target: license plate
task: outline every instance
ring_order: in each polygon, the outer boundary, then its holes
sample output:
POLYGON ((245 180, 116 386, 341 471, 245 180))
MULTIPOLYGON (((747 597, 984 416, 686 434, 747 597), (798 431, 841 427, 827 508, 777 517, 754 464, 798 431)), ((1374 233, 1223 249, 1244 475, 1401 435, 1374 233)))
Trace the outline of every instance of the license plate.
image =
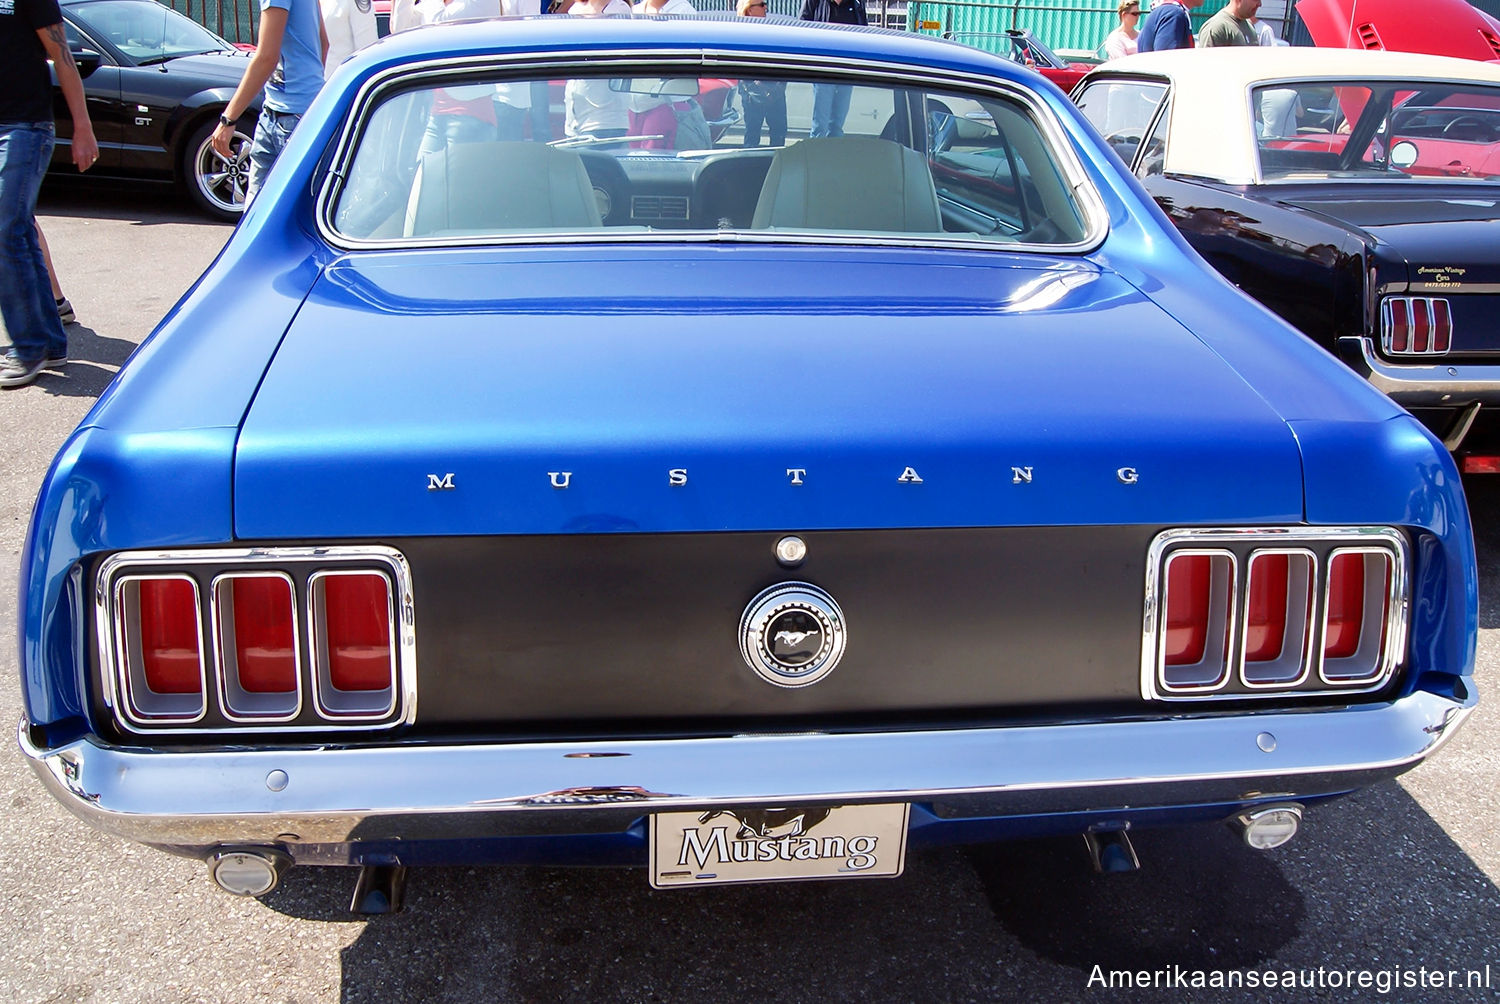
POLYGON ((656 888, 773 881, 837 878, 896 877, 902 873, 909 812, 907 803, 806 808, 741 808, 659 813, 650 816, 651 885, 656 888))

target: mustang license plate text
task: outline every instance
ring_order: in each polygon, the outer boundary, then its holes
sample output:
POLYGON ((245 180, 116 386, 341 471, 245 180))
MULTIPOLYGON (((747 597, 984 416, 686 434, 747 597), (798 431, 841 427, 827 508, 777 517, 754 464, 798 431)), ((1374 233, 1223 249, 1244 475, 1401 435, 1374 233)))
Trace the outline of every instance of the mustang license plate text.
POLYGON ((657 888, 697 885, 828 878, 895 877, 902 874, 909 810, 906 803, 807 808, 741 808, 659 813, 651 816, 651 884, 657 888))

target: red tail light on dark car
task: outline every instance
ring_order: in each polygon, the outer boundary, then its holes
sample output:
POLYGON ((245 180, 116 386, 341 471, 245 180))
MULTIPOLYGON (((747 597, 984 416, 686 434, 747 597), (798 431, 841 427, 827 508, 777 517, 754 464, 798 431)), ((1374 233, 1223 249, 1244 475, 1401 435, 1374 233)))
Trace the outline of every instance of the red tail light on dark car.
POLYGON ((412 720, 415 705, 414 636, 409 569, 400 553, 380 546, 116 554, 101 564, 97 616, 105 697, 123 726, 134 731, 238 731, 268 729, 383 728, 412 720))
POLYGON ((1449 301, 1443 298, 1396 296, 1385 298, 1381 305, 1382 344, 1385 354, 1393 356, 1433 356, 1447 354, 1452 344, 1453 324, 1449 301))
POLYGON ((1378 689, 1391 679, 1404 641, 1406 612, 1405 539, 1390 528, 1269 529, 1166 532, 1154 541, 1148 567, 1146 644, 1143 648, 1142 691, 1148 699, 1216 696, 1237 698, 1289 692, 1326 693, 1333 690, 1378 689))

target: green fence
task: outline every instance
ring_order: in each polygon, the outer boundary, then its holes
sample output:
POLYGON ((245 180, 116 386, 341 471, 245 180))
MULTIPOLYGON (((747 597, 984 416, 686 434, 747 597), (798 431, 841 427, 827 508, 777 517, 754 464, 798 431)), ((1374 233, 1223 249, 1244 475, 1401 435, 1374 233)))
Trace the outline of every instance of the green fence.
MULTIPOLYGON (((908 20, 913 29, 986 48, 985 40, 1013 29, 1027 29, 1053 50, 1095 51, 1118 25, 1118 0, 941 0, 914 0, 908 7, 908 20)), ((1192 15, 1195 31, 1209 17, 1226 5, 1227 0, 1209 0, 1192 15)))

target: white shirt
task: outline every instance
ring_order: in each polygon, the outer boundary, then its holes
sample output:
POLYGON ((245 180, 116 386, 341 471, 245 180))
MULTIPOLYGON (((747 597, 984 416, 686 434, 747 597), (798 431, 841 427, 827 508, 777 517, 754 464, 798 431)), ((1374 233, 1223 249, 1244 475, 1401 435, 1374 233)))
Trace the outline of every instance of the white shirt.
POLYGON ((1269 24, 1264 21, 1256 21, 1254 25, 1258 38, 1260 46, 1277 46, 1278 40, 1273 30, 1269 24))
POLYGON ((660 9, 650 10, 647 5, 647 0, 642 0, 634 5, 633 12, 637 14, 658 15, 675 15, 696 14, 698 10, 687 0, 667 0, 660 9))
POLYGON ((1110 33, 1105 40, 1104 47, 1107 59, 1114 59, 1136 54, 1138 44, 1137 39, 1127 35, 1122 25, 1110 33))
POLYGON ((376 41, 378 34, 371 0, 321 0, 321 10, 329 45, 324 65, 329 70, 337 66, 357 50, 376 41))

